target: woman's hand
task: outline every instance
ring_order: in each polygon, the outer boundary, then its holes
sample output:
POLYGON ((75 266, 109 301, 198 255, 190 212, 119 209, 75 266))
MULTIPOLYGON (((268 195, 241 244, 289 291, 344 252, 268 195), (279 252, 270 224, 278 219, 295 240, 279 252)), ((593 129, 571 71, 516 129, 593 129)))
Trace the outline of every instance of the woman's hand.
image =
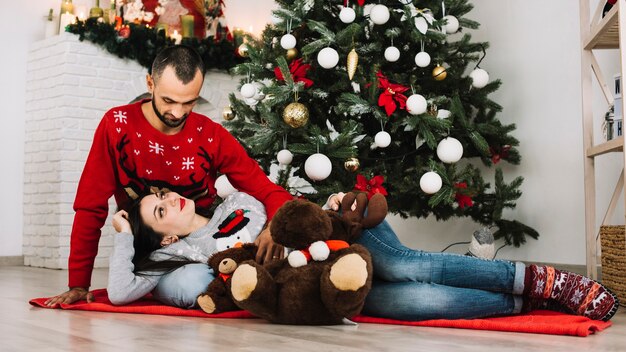
POLYGON ((132 233, 132 232, 129 221, 128 220, 128 214, 125 210, 121 210, 114 214, 112 221, 112 224, 115 230, 119 233, 132 233))
POLYGON ((257 263, 262 264, 281 259, 284 257, 284 247, 274 242, 271 236, 270 229, 270 223, 266 227, 259 235, 254 242, 258 246, 257 254, 255 259, 257 263))
POLYGON ((94 298, 93 294, 88 291, 88 289, 81 287, 74 287, 61 294, 51 298, 47 300, 44 304, 49 307, 54 307, 58 304, 71 304, 79 300, 85 299, 89 303, 93 302, 94 298))
POLYGON ((336 194, 333 194, 328 200, 328 206, 334 211, 338 211, 341 205, 342 200, 346 193, 340 192, 336 194))

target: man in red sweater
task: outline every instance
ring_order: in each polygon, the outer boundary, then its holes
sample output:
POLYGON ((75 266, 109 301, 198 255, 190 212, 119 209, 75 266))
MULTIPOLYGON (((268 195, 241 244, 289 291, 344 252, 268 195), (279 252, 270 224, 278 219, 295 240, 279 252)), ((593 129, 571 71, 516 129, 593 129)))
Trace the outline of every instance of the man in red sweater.
MULTIPOLYGON (((46 304, 50 307, 60 303, 71 303, 81 299, 92 301, 93 297, 88 291, 102 228, 108 215, 108 199, 113 195, 119 207, 124 209, 140 194, 150 191, 174 191, 195 201, 198 209, 206 211, 215 200, 216 192, 214 185, 217 173, 226 174, 234 187, 253 196, 265 205, 269 223, 276 210, 292 196, 280 187, 270 182, 257 163, 249 157, 241 145, 220 125, 205 116, 191 112, 198 99, 204 78, 204 67, 201 57, 191 48, 179 45, 167 48, 158 54, 153 63, 151 73, 147 78, 148 91, 153 95, 151 99, 111 109, 104 116, 95 133, 93 143, 78 186, 74 207, 75 213, 71 236, 69 263, 69 290, 48 300, 46 304)), ((262 262, 283 257, 283 248, 272 242, 268 225, 255 241, 259 246, 257 261, 262 262)), ((170 292, 177 289, 171 286, 196 275, 191 263, 167 275, 161 281, 170 283, 161 290, 170 292)), ((193 303, 165 299, 165 303, 186 307, 193 303)), ((164 292, 161 296, 176 295, 164 292)))

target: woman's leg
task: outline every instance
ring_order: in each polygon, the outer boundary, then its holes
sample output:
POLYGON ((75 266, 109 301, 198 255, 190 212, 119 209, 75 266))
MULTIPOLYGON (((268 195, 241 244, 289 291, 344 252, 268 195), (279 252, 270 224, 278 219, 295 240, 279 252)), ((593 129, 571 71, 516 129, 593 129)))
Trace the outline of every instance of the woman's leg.
POLYGON ((521 312, 522 302, 522 297, 504 293, 497 293, 481 290, 453 287, 429 283, 415 282, 408 281, 404 282, 387 282, 375 280, 371 290, 368 295, 362 312, 367 315, 402 320, 408 320, 412 321, 434 319, 467 319, 500 315, 515 314, 521 312))
POLYGON ((500 260, 489 260, 449 253, 432 253, 411 249, 401 244, 393 230, 386 221, 371 229, 365 229, 357 242, 365 246, 371 252, 374 269, 375 278, 390 282, 405 282, 409 281, 497 292, 510 293, 520 295, 523 291, 524 279, 525 275, 524 264, 500 260))
POLYGON ((163 303, 169 305, 187 309, 195 308, 197 296, 206 290, 208 285, 214 278, 213 272, 207 264, 199 263, 197 264, 187 264, 166 275, 161 278, 157 286, 153 291, 153 297, 163 303))

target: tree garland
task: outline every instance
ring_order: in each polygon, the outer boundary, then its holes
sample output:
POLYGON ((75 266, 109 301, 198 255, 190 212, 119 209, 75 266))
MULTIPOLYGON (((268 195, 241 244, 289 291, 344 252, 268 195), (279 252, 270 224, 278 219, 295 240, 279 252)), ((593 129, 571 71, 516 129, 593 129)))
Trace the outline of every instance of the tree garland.
MULTIPOLYGON (((79 35, 79 41, 87 40, 104 48, 109 52, 121 58, 134 60, 144 67, 150 69, 153 60, 161 49, 175 45, 174 40, 166 37, 164 31, 157 31, 153 28, 132 23, 126 24, 117 30, 115 25, 100 22, 95 18, 89 18, 84 21, 78 21, 65 27, 67 32, 79 35)), ((204 39, 192 38, 183 38, 182 43, 196 49, 203 59, 206 69, 212 69, 227 70, 244 61, 236 53, 236 41, 227 37, 217 41, 213 36, 204 39)))

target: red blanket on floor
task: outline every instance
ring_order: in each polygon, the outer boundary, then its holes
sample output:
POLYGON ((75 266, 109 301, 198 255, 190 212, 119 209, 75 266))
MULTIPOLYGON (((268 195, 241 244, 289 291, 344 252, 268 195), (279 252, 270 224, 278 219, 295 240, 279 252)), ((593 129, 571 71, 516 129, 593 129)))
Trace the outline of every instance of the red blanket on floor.
MULTIPOLYGON (((492 318, 478 319, 407 321, 371 317, 360 315, 354 318, 354 322, 437 327, 457 328, 517 332, 549 334, 560 335, 587 336, 610 326, 612 322, 606 322, 591 320, 585 317, 568 315, 556 312, 538 310, 522 315, 492 318)), ((256 318, 246 311, 239 311, 210 315, 198 310, 189 310, 166 306, 148 297, 124 306, 113 306, 109 300, 105 288, 92 291, 96 300, 90 304, 82 301, 72 304, 61 304, 60 309, 127 313, 171 315, 210 318, 256 318)), ((29 301, 31 305, 45 308, 44 303, 48 298, 36 298, 29 301)))

